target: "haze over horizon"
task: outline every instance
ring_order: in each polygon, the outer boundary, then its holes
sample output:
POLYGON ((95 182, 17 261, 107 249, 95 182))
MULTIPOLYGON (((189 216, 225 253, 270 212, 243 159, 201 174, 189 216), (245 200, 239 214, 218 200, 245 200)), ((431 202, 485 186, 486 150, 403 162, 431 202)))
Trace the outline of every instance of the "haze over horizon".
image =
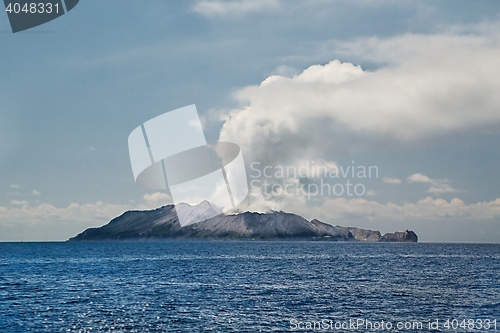
MULTIPOLYGON (((150 209, 171 203, 168 192, 142 190, 133 181, 126 138, 134 128, 151 118, 186 105, 197 104, 207 142, 224 141, 237 143, 242 149, 250 182, 256 180, 252 197, 240 209, 253 211, 282 210, 335 225, 352 226, 388 232, 413 229, 421 242, 500 243, 500 178, 497 174, 500 157, 500 2, 439 1, 399 2, 390 0, 350 2, 341 0, 323 1, 197 0, 178 2, 125 2, 110 0, 103 2, 81 2, 71 13, 25 33, 0 34, 3 46, 0 61, 0 241, 65 240, 90 227, 104 225, 114 217, 129 209, 150 209), (302 191, 286 194, 262 190, 265 179, 277 188, 289 185, 293 189, 349 182, 363 184, 364 195, 315 195, 302 191), (376 166, 378 175, 369 177, 294 176, 277 174, 278 167, 299 167, 333 169, 376 166), (272 177, 265 177, 265 167, 272 169, 272 177)), ((7 15, 0 15, 0 30, 9 31, 7 15)))

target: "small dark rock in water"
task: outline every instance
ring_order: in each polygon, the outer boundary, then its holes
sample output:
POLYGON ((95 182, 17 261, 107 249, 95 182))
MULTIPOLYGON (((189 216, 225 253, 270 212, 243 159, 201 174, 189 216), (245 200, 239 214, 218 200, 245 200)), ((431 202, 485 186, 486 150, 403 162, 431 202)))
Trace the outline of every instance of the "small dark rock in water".
POLYGON ((380 240, 380 241, 385 242, 418 242, 418 237, 414 232, 410 230, 407 230, 403 232, 385 233, 380 240))

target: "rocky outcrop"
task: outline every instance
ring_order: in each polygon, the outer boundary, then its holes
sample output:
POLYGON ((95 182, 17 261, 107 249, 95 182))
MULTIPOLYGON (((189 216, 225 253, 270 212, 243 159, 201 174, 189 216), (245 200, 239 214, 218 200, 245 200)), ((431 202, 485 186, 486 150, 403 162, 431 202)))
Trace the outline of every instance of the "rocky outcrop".
POLYGON ((168 205, 154 210, 144 211, 128 211, 110 221, 109 223, 99 228, 90 228, 69 240, 74 241, 115 240, 138 239, 187 238, 199 239, 204 238, 227 239, 317 239, 343 241, 355 241, 376 242, 380 241, 395 242, 408 242, 417 241, 416 235, 410 231, 381 235, 379 231, 368 230, 350 227, 333 226, 315 219, 309 221, 300 216, 282 211, 266 213, 247 212, 238 214, 228 215, 223 214, 181 227, 177 214, 182 214, 184 221, 191 219, 195 221, 205 216, 212 216, 215 208, 206 201, 196 206, 192 206, 185 204, 175 205, 168 205))
POLYGON ((356 240, 363 241, 370 241, 374 242, 379 241, 383 238, 380 232, 378 231, 369 230, 356 228, 352 227, 348 227, 350 228, 347 228, 356 240))
POLYGON ((380 240, 380 241, 385 242, 418 242, 418 236, 413 231, 407 230, 403 232, 385 233, 380 240))

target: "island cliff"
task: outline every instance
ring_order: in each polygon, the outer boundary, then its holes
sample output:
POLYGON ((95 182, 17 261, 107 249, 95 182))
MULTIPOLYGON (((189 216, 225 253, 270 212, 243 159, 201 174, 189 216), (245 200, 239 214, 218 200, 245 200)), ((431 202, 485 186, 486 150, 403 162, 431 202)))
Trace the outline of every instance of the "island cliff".
POLYGON ((315 219, 309 221, 300 216, 294 214, 283 212, 260 213, 248 212, 230 215, 219 215, 200 222, 191 224, 181 227, 177 214, 184 214, 184 220, 192 216, 203 216, 214 208, 209 203, 205 201, 196 206, 192 206, 185 204, 164 206, 153 210, 143 211, 128 211, 113 219, 107 224, 98 228, 90 228, 69 240, 74 241, 117 240, 175 238, 187 239, 189 238, 200 239, 318 239, 342 241, 385 242, 417 242, 419 237, 412 231, 389 233, 382 236, 381 232, 350 227, 333 226, 315 219))

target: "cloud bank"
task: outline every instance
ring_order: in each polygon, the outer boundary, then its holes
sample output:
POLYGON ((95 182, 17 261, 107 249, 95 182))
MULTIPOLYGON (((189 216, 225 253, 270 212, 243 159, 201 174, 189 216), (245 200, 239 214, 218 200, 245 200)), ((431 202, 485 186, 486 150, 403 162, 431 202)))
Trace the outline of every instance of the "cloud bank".
POLYGON ((396 178, 385 177, 382 179, 383 183, 390 184, 400 184, 403 182, 400 179, 396 178))
POLYGON ((461 200, 457 198, 447 201, 443 199, 435 199, 428 197, 413 203, 407 203, 402 205, 398 205, 391 203, 384 204, 374 201, 370 201, 363 198, 350 199, 340 198, 330 199, 325 201, 322 206, 314 208, 312 212, 323 218, 330 220, 341 219, 388 219, 397 220, 420 219, 425 220, 448 219, 491 219, 500 217, 500 198, 487 202, 480 202, 468 205, 461 200))
POLYGON ((449 183, 449 179, 432 179, 420 173, 410 175, 407 179, 409 183, 424 183, 430 186, 428 190, 429 193, 438 194, 458 192, 458 190, 454 189, 449 183))
POLYGON ((372 71, 363 70, 360 66, 335 60, 323 65, 313 65, 294 77, 270 76, 257 86, 248 86, 238 91, 234 96, 242 106, 231 111, 220 133, 220 140, 238 143, 251 161, 275 163, 289 162, 291 156, 302 158, 311 157, 329 159, 343 152, 351 152, 361 149, 382 149, 396 145, 403 146, 427 140, 437 140, 458 133, 489 131, 499 132, 500 126, 500 77, 496 73, 500 72, 500 47, 495 39, 480 35, 444 35, 407 35, 384 39, 361 39, 354 43, 336 44, 346 52, 362 53, 366 52, 387 65, 372 71))
POLYGON ((83 204, 72 203, 65 207, 58 207, 48 203, 35 203, 24 200, 11 200, 10 204, 0 206, 0 241, 32 240, 62 240, 70 238, 88 228, 101 226, 128 210, 149 210, 172 203, 172 200, 168 194, 163 192, 146 193, 141 202, 125 204, 119 204, 100 202, 83 204))

